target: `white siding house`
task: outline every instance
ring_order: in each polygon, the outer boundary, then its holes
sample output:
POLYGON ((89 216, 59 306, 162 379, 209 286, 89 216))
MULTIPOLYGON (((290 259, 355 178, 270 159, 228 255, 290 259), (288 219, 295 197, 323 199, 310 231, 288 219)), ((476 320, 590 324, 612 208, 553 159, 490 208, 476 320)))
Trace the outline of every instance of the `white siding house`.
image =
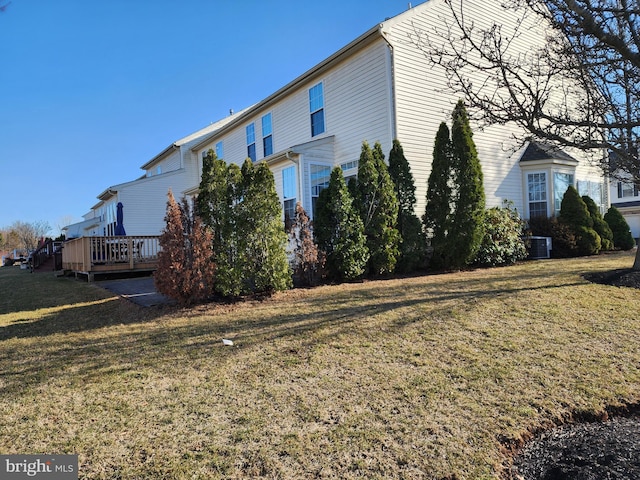
POLYGON ((640 239, 640 186, 632 181, 624 181, 624 179, 615 179, 610 184, 610 192, 611 204, 619 210, 629 225, 632 235, 636 240, 640 239))
MULTIPOLYGON (((142 166, 146 177, 107 189, 100 197, 101 203, 92 210, 105 209, 118 201, 124 204, 126 233, 158 235, 163 226, 167 190, 171 188, 176 196, 196 193, 201 176, 203 155, 211 149, 228 163, 242 164, 247 157, 268 163, 274 174, 277 189, 286 212, 299 200, 307 212, 313 217, 314 203, 321 189, 326 187, 331 169, 341 165, 346 176, 356 175, 362 141, 379 142, 387 156, 396 137, 401 142, 413 173, 417 190, 416 215, 421 216, 424 211, 427 181, 431 170, 433 144, 440 122, 448 122, 458 96, 448 87, 444 72, 431 64, 414 40, 417 31, 431 31, 451 14, 444 0, 430 0, 375 26, 334 54, 255 105, 173 144, 142 166)), ((513 140, 514 134, 522 134, 515 127, 499 126, 481 129, 471 124, 483 170, 487 207, 499 206, 509 199, 525 217, 537 214, 552 215, 556 210, 556 199, 569 184, 598 196, 594 200, 605 208, 609 202, 602 174, 582 152, 552 152, 543 145, 533 143, 521 145, 513 140)), ((478 22, 501 19, 507 28, 517 20, 513 13, 503 9, 497 0, 465 1, 466 15, 478 22)), ((524 52, 545 39, 541 26, 533 25, 513 45, 524 52)))
MULTIPOLYGON (((256 132, 257 160, 264 158, 274 169, 278 190, 284 200, 276 168, 283 169, 283 158, 296 167, 300 199, 305 209, 313 216, 313 201, 332 167, 339 165, 351 167, 344 176, 355 175, 362 141, 380 142, 385 153, 389 152, 394 138, 400 140, 411 166, 417 189, 416 215, 424 212, 427 180, 431 170, 433 144, 440 122, 450 122, 450 116, 458 98, 448 87, 444 72, 430 63, 415 41, 418 32, 434 30, 451 12, 443 0, 430 0, 376 26, 333 55, 249 110, 241 117, 193 146, 200 156, 217 142, 225 142, 225 161, 241 164, 247 156, 246 126, 253 124, 256 132), (310 96, 317 85, 322 85, 325 130, 317 136, 312 134, 310 96), (265 156, 260 143, 260 117, 268 113, 272 115, 274 154, 265 156)), ((474 137, 483 169, 487 206, 501 206, 505 200, 511 201, 522 215, 529 218, 530 213, 552 215, 557 212, 556 199, 562 195, 568 184, 573 184, 583 194, 590 193, 603 209, 609 204, 602 172, 584 153, 575 151, 561 155, 549 153, 533 160, 522 157, 537 145, 521 145, 512 139, 521 132, 515 126, 496 126, 482 129, 474 128, 474 137)), ((465 3, 465 13, 470 19, 501 19, 507 27, 517 20, 516 15, 501 8, 497 1, 465 3)), ((525 51, 545 40, 541 26, 532 25, 513 45, 525 51)), ((483 81, 479 72, 477 82, 483 81)))

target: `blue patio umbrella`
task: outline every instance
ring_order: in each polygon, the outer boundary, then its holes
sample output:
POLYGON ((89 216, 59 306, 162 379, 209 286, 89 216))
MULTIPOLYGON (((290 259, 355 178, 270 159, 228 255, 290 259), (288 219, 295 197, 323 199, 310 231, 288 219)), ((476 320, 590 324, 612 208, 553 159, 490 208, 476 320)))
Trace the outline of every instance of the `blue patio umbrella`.
POLYGON ((115 235, 118 236, 125 236, 126 234, 123 224, 123 204, 120 202, 118 202, 117 207, 116 224, 115 231, 115 235))

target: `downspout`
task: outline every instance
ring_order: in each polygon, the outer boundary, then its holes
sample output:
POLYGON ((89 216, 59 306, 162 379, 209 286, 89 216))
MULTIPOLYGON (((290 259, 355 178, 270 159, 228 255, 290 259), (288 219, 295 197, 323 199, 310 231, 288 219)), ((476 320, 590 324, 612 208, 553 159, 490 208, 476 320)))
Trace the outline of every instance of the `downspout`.
POLYGON ((296 177, 297 189, 299 193, 299 198, 298 200, 304 209, 304 200, 303 202, 304 193, 302 187, 302 177, 303 177, 301 169, 300 154, 292 155, 292 151, 286 151, 286 158, 290 161, 295 164, 297 168, 296 177))
POLYGON ((395 62, 393 45, 392 45, 383 29, 384 24, 379 24, 379 31, 381 36, 387 44, 388 50, 386 57, 387 71, 387 80, 389 87, 389 113, 390 117, 389 121, 391 130, 391 138, 392 142, 397 139, 398 126, 397 126, 396 103, 396 96, 394 68, 395 62))

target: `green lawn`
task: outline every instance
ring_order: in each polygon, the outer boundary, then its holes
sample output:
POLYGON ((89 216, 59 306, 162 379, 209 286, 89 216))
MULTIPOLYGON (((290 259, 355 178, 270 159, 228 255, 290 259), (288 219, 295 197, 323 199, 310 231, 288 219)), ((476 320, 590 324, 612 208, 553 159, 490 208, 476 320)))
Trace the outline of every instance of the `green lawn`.
POLYGON ((0 270, 0 453, 79 453, 81 478, 283 478, 430 478, 497 479, 508 460, 508 446, 521 442, 532 431, 567 420, 576 413, 598 413, 607 408, 640 402, 640 291, 592 284, 584 280, 581 274, 631 266, 633 252, 580 259, 529 262, 513 267, 287 291, 263 302, 198 307, 191 310, 142 309, 87 283, 6 267, 0 270), (234 347, 222 346, 222 337, 234 340, 234 347))

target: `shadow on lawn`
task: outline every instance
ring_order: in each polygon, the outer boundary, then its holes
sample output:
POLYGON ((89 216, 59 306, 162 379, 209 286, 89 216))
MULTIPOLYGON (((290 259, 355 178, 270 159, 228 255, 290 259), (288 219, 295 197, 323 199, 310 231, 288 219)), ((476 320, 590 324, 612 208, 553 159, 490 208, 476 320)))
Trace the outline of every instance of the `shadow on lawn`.
POLYGON ((464 310, 466 305, 476 303, 486 298, 526 291, 554 289, 586 284, 582 282, 555 283, 542 281, 549 275, 541 271, 513 280, 506 271, 488 280, 484 275, 468 275, 459 279, 430 277, 421 277, 406 281, 399 280, 367 282, 336 289, 331 287, 319 293, 332 292, 333 296, 303 295, 290 301, 271 300, 242 303, 232 306, 203 306, 190 313, 169 308, 142 308, 118 298, 107 298, 95 304, 69 307, 32 321, 24 320, 0 328, 0 339, 43 337, 28 345, 18 343, 4 346, 0 362, 9 362, 2 380, 5 388, 17 389, 74 371, 74 378, 92 378, 102 371, 135 371, 147 368, 175 368, 180 364, 211 361, 212 355, 219 362, 236 361, 243 351, 291 338, 292 354, 298 349, 329 342, 337 336, 360 331, 363 335, 375 337, 381 331, 371 330, 366 321, 376 315, 376 326, 398 329, 416 322, 451 318, 455 310, 464 310), (145 323, 140 329, 107 330, 101 335, 99 328, 145 323), (179 325, 172 321, 171 312, 187 318, 186 323, 179 325), (236 344, 234 348, 222 347, 222 338, 233 338, 236 344), (59 336, 90 331, 91 336, 59 336), (32 349, 33 353, 24 354, 24 348, 32 349))
POLYGON ((30 312, 26 310, 12 315, 17 318, 7 325, 0 327, 0 341, 15 338, 21 338, 42 337, 59 334, 68 334, 89 331, 116 325, 123 325, 150 321, 166 313, 160 308, 142 308, 118 297, 110 297, 102 299, 50 308, 50 313, 39 314, 39 318, 29 317, 30 312))

